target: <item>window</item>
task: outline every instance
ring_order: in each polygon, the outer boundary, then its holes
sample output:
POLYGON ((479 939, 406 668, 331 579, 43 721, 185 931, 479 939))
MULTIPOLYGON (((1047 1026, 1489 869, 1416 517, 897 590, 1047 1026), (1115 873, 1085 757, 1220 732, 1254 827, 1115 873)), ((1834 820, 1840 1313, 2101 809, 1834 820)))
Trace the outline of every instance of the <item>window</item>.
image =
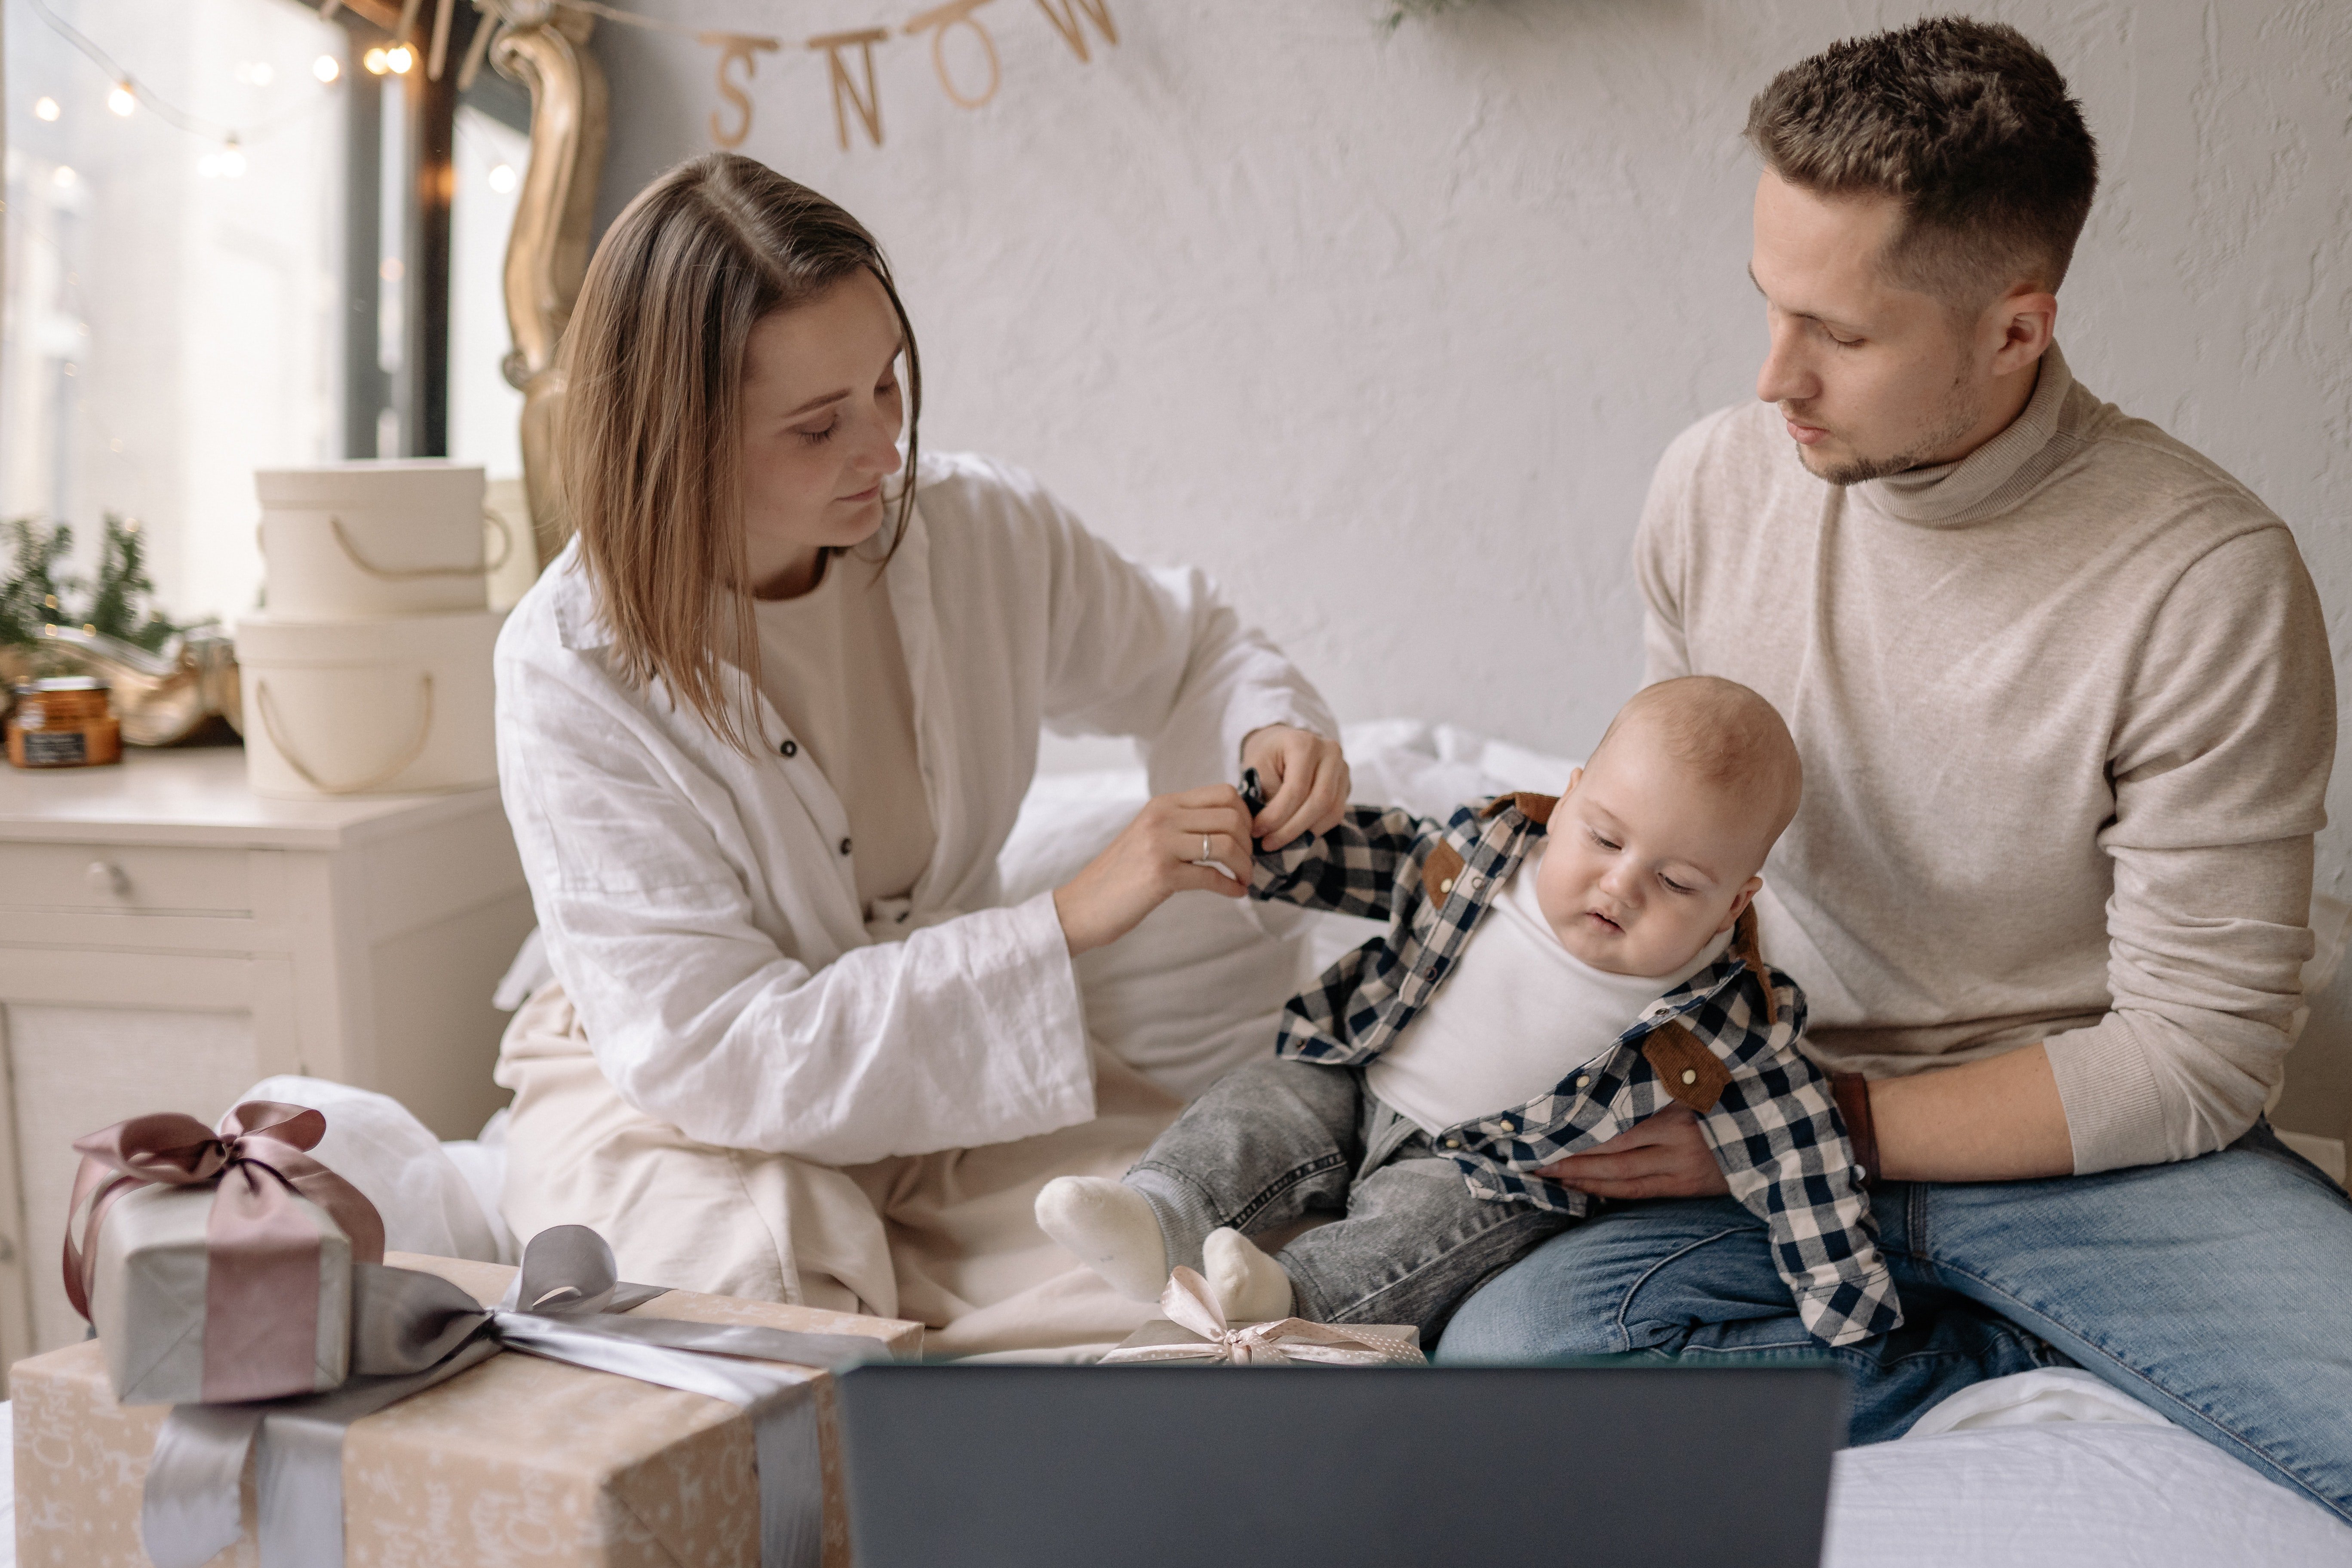
POLYGON ((353 0, 330 22, 296 0, 5 0, 6 113, 5 312, 0 314, 0 517, 33 516, 73 526, 76 572, 89 574, 106 511, 141 519, 160 605, 176 619, 234 618, 255 605, 261 583, 253 469, 355 457, 448 455, 487 464, 494 479, 520 473, 514 430, 521 398, 503 383, 502 255, 527 152, 528 98, 486 68, 462 102, 454 84, 477 16, 460 5, 444 79, 433 83, 414 54, 406 72, 368 69, 366 51, 390 45, 394 6, 353 0))
POLYGON ((454 146, 455 195, 450 229, 448 405, 450 458, 485 466, 491 482, 520 482, 522 470, 519 435, 524 396, 505 379, 503 365, 512 342, 504 304, 504 265, 529 153, 529 100, 523 90, 485 72, 456 109, 454 146))

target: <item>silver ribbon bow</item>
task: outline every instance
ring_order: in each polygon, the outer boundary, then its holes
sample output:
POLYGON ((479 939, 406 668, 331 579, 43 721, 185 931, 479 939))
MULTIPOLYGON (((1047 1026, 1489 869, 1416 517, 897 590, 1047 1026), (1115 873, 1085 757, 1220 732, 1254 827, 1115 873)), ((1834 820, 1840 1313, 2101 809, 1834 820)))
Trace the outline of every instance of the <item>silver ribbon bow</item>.
POLYGON ((432 1274, 376 1265, 354 1265, 351 1380, 329 1394, 252 1404, 176 1405, 159 1433, 144 1486, 142 1538, 155 1568, 196 1568, 242 1538, 240 1482, 248 1452, 258 1436, 258 1545, 261 1568, 341 1568, 344 1559, 341 1451, 345 1433, 354 1422, 448 1379, 503 1350, 513 1350, 725 1400, 751 1413, 760 1486, 761 1568, 814 1568, 822 1560, 823 1502, 814 1380, 769 1363, 824 1368, 888 1356, 880 1342, 862 1337, 619 1316, 663 1290, 619 1282, 610 1247, 591 1228, 564 1225, 535 1236, 504 1301, 485 1310, 462 1289, 432 1274))
POLYGON ((1097 1364, 1190 1360, 1239 1365, 1297 1363, 1362 1366, 1425 1364, 1425 1358, 1414 1344, 1396 1337, 1293 1317, 1232 1329, 1204 1278, 1187 1267, 1175 1268, 1160 1300, 1162 1310, 1177 1325, 1200 1337, 1200 1343, 1121 1347, 1106 1353, 1097 1364))

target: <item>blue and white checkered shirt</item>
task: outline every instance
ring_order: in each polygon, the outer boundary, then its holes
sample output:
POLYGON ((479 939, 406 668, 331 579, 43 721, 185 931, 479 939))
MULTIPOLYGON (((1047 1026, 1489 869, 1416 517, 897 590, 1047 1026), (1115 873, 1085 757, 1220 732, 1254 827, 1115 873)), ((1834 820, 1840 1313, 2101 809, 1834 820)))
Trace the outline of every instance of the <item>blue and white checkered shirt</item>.
MULTIPOLYGON (((1902 1311, 1889 1271, 1875 1247, 1867 1194, 1825 1075, 1795 1047, 1806 1022, 1805 1000, 1793 980, 1759 958, 1753 910, 1742 913, 1731 945, 1717 962, 1658 998, 1601 1055, 1572 1068, 1548 1095, 1440 1131, 1433 1140, 1481 1199, 1522 1202, 1581 1217, 1595 1201, 1536 1172, 1561 1156, 1591 1150, 1675 1101, 1692 1108, 1736 1198, 1767 1223, 1778 1266, 1809 1331, 1832 1345, 1852 1343, 1898 1327, 1902 1311)), ((1545 828, 1557 799, 1522 793, 1464 805, 1444 825, 1393 808, 1350 807, 1338 827, 1257 855, 1252 896, 1390 921, 1390 931, 1342 957, 1286 1006, 1276 1053, 1316 1064, 1360 1065, 1379 1056, 1409 1026, 1454 967, 1488 904, 1545 828)))

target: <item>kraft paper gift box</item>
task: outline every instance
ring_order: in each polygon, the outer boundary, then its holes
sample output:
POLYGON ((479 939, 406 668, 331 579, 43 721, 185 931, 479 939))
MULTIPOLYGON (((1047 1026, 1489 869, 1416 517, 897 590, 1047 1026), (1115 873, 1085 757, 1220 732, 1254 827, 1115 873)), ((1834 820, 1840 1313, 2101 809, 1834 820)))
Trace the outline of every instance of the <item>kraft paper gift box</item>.
POLYGON ((1352 1366, 1425 1364, 1414 1325, 1324 1324, 1294 1318, 1230 1325, 1210 1286, 1198 1271, 1181 1266, 1172 1270, 1160 1301, 1166 1317, 1147 1322, 1101 1358, 1099 1364, 1241 1365, 1287 1364, 1352 1366))
MULTIPOLYGON (((122 1403, 161 1405, 199 1402, 204 1396, 207 1283, 212 1259, 206 1231, 215 1197, 215 1188, 158 1186, 132 1190, 113 1203, 99 1233, 90 1300, 93 1322, 116 1395, 122 1403)), ((310 1390, 321 1393, 341 1386, 348 1373, 352 1266, 351 1241, 323 1209, 290 1193, 286 1200, 319 1230, 319 1286, 314 1375, 310 1390)))
MULTIPOLYGON (((723 1401, 509 1351, 352 1426, 342 1451, 346 1562, 351 1568, 498 1563, 502 1568, 757 1568, 760 1514, 750 1418, 723 1401)), ((97 1342, 88 1342, 19 1362, 12 1370, 18 1563, 28 1568, 148 1568, 138 1524, 148 1459, 168 1407, 118 1405, 97 1342)), ((674 1290, 637 1308, 635 1316, 872 1337, 902 1358, 920 1352, 920 1324, 674 1290)), ((819 1388, 826 1568, 849 1568, 850 1555, 830 1377, 810 1368, 819 1388)), ((440 1275, 491 1306, 516 1271, 506 1267, 393 1253, 386 1263, 440 1275)), ((244 1478, 246 1535, 207 1568, 258 1568, 252 1460, 244 1478)))

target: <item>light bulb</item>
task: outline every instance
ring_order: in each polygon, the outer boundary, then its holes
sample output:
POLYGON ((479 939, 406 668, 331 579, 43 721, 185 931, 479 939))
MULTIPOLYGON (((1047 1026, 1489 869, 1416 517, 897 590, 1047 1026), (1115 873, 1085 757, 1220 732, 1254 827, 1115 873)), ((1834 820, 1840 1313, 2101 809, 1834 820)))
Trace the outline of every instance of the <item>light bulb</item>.
POLYGON ((494 166, 488 172, 487 182, 493 191, 501 195, 512 192, 518 184, 518 177, 515 171, 510 165, 502 163, 494 166))
POLYGON ((44 95, 37 100, 34 106, 34 112, 37 118, 44 121, 54 122, 60 118, 61 109, 55 99, 44 95))
POLYGON ((130 83, 126 81, 116 84, 110 91, 107 98, 107 107, 119 117, 128 117, 133 113, 137 106, 137 100, 130 83))
POLYGON ((52 174, 53 183, 59 187, 70 187, 77 182, 78 176, 74 169, 67 165, 58 165, 52 174))
POLYGON ((233 140, 226 144, 219 155, 219 171, 222 176, 228 178, 239 178, 246 172, 247 164, 246 155, 233 140))
POLYGON ((400 44, 395 46, 386 53, 386 65, 393 74, 405 74, 414 67, 415 56, 407 45, 400 44))
POLYGON ((332 83, 340 77, 341 69, 340 62, 331 55, 320 55, 313 63, 312 73, 320 83, 332 83))
POLYGON ((389 58, 386 50, 380 47, 371 47, 362 57, 362 65, 369 73, 381 76, 390 69, 389 58))

